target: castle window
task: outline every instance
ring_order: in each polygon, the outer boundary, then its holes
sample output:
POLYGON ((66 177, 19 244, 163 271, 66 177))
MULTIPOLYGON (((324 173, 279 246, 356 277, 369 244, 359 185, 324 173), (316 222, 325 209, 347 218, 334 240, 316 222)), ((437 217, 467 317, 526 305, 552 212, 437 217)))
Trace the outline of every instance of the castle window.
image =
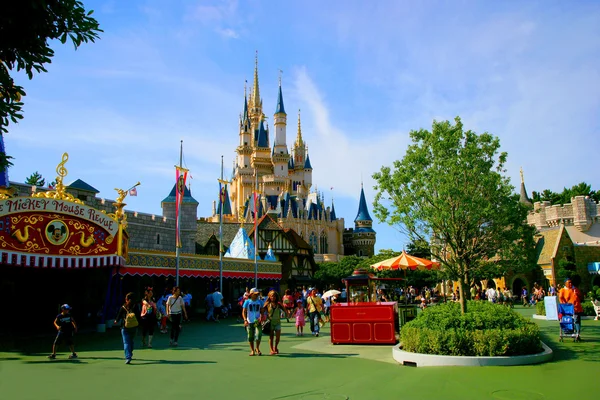
POLYGON ((320 242, 321 253, 323 254, 327 254, 328 252, 328 241, 325 232, 321 233, 320 242))
POLYGON ((157 245, 160 244, 160 234, 157 234, 156 237, 156 243, 157 245))
POLYGON ((313 248, 313 252, 316 254, 318 254, 318 242, 317 237, 313 231, 310 235, 309 239, 309 243, 312 248, 313 248))

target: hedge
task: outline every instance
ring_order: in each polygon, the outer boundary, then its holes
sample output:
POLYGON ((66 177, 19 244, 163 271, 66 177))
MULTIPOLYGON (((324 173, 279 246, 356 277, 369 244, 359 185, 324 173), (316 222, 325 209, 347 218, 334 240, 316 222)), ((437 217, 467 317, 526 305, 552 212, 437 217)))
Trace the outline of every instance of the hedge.
POLYGON ((510 356, 540 353, 543 349, 540 340, 540 333, 537 324, 506 307, 482 301, 476 302, 470 301, 467 306, 468 312, 462 316, 459 303, 448 303, 426 309, 414 320, 409 322, 402 328, 400 340, 405 351, 428 354, 463 356, 510 356))

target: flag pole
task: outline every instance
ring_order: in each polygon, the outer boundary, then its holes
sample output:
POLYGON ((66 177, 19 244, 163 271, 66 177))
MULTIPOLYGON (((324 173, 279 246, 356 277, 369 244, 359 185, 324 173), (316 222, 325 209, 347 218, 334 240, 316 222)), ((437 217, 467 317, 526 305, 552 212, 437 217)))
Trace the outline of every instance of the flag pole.
POLYGON ((253 194, 254 198, 253 204, 254 206, 254 236, 255 252, 254 256, 255 270, 255 288, 258 288, 258 243, 257 238, 258 240, 257 229, 257 209, 258 185, 258 175, 256 167, 255 169, 255 189, 253 194))
POLYGON ((221 177, 219 181, 219 199, 220 203, 219 234, 219 280, 219 284, 220 292, 223 293, 223 231, 223 210, 224 206, 223 191, 222 193, 223 187, 223 154, 221 157, 221 177))
MULTIPOLYGON (((179 286, 179 277, 180 255, 180 243, 176 240, 176 273, 175 271, 176 277, 176 286, 179 286)), ((177 227, 176 238, 177 240, 178 237, 180 242, 180 227, 181 209, 177 214, 177 219, 176 223, 177 227)), ((180 157, 179 168, 182 168, 182 153, 183 139, 180 142, 180 157)), ((180 207, 180 204, 176 204, 176 207, 180 207)), ((179 185, 179 178, 176 184, 179 185)), ((176 187, 176 190, 179 190, 179 187, 176 187)), ((184 191, 186 188, 181 189, 184 191)))

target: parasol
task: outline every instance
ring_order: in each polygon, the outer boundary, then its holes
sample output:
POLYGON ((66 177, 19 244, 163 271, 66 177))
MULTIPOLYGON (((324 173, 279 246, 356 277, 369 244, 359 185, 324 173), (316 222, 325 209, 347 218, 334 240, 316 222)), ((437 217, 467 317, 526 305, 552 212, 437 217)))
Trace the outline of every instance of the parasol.
POLYGON ((325 299, 329 297, 331 297, 335 295, 341 294, 341 292, 337 290, 333 289, 331 290, 329 290, 322 294, 324 295, 320 296, 325 299))
POLYGON ((377 270, 386 270, 409 269, 414 270, 418 269, 422 270, 425 269, 430 270, 439 268, 439 263, 436 263, 430 260, 412 256, 403 251, 400 255, 371 265, 371 268, 377 270))

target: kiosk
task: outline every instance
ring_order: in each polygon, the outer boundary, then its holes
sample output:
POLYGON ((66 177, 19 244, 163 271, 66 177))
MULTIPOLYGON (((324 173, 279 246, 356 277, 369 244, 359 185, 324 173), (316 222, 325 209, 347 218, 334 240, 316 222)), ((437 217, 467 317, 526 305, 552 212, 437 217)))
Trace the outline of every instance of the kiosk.
POLYGON ((346 286, 347 302, 332 305, 330 310, 331 340, 333 344, 394 344, 398 341, 396 335, 399 326, 398 307, 396 302, 377 302, 375 281, 388 280, 401 280, 396 278, 377 278, 365 270, 355 270, 353 275, 343 280, 346 286))

